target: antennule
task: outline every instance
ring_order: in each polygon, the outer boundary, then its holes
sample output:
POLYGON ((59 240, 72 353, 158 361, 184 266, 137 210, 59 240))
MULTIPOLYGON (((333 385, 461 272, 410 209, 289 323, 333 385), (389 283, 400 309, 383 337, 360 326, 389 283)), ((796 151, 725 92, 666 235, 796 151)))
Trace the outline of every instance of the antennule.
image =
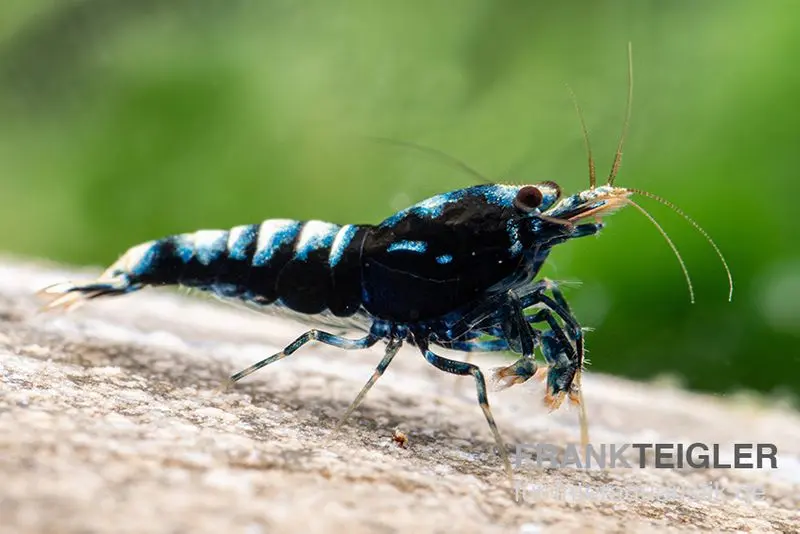
POLYGON ((714 250, 722 263, 727 275, 729 286, 729 302, 732 302, 732 297, 734 285, 731 272, 722 252, 710 236, 700 225, 674 204, 663 198, 649 192, 632 188, 626 188, 627 191, 650 198, 670 208, 682 217, 688 222, 704 237, 714 250))
POLYGON ((663 229, 658 223, 645 209, 635 202, 625 197, 624 202, 631 205, 637 209, 646 217, 647 217, 658 230, 672 249, 683 271, 688 287, 691 304, 695 303, 694 291, 690 277, 684 261, 681 256, 676 247, 672 241, 663 229))
POLYGON ((626 108, 626 114, 621 135, 613 164, 607 181, 608 185, 613 185, 621 163, 622 149, 627 135, 631 114, 633 87, 632 45, 630 41, 628 44, 628 92, 626 108))
POLYGON ((588 161, 589 177, 590 189, 595 189, 596 185, 596 169, 592 154, 588 132, 582 111, 580 107, 576 95, 567 83, 566 87, 571 97, 581 125, 585 146, 587 153, 588 161))

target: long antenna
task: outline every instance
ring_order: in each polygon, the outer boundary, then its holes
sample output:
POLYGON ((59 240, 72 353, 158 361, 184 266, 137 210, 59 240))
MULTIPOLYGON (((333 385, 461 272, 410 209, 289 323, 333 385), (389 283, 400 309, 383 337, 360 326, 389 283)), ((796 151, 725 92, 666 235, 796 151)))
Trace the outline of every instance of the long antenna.
POLYGON ((677 249, 677 248, 667 234, 654 218, 642 207, 638 204, 627 198, 623 200, 637 209, 652 222, 652 224, 656 227, 672 249, 683 271, 688 287, 691 303, 694 304, 695 302, 694 292, 691 280, 687 269, 685 263, 677 249))
POLYGON ((366 138, 377 142, 414 149, 434 156, 445 161, 449 164, 469 174, 483 183, 490 184, 494 183, 481 173, 457 158, 437 149, 411 142, 376 136, 366 136, 366 138))
POLYGON ((729 289, 729 302, 732 301, 732 297, 734 285, 732 275, 728 265, 720 249, 706 231, 696 222, 678 207, 665 199, 649 192, 632 188, 625 188, 630 192, 648 197, 668 207, 677 213, 693 226, 708 242, 714 250, 722 263, 728 277, 729 289))
POLYGON ((596 186, 596 169, 592 154, 588 132, 582 111, 580 107, 576 95, 568 84, 566 86, 569 92, 580 121, 588 159, 589 177, 590 189, 594 189, 596 186))
POLYGON ((613 164, 607 181, 608 185, 613 185, 621 163, 622 149, 626 138, 630 120, 633 90, 633 74, 632 51, 632 45, 630 41, 628 44, 628 94, 626 108, 626 114, 622 132, 613 164))

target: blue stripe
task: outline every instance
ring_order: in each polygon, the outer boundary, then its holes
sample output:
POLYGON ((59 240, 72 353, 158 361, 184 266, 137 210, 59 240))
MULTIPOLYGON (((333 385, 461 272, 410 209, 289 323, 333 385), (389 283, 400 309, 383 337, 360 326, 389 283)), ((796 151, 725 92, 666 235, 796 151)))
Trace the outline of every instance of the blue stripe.
POLYGON ((442 264, 442 265, 450 263, 453 259, 452 255, 446 254, 445 255, 441 255, 436 258, 437 263, 442 264))
POLYGON ((226 243, 228 235, 227 231, 215 230, 202 230, 194 233, 191 237, 194 246, 196 259, 203 265, 208 265, 226 251, 226 243))
POLYGON ((231 232, 240 231, 239 235, 231 245, 229 242, 229 257, 234 260, 242 261, 247 259, 247 249, 253 242, 256 236, 258 225, 249 225, 241 229, 238 227, 230 230, 231 232))
POLYGON ((384 227, 393 226, 411 213, 421 218, 435 218, 440 216, 446 206, 461 199, 464 195, 464 190, 457 190, 432 197, 399 212, 382 222, 380 226, 384 227))
POLYGON ((427 243, 422 241, 399 241, 389 245, 387 248, 387 252, 402 251, 407 251, 419 253, 424 253, 427 249, 427 243))
POLYGON ((522 252, 522 244, 520 240, 519 233, 519 229, 518 222, 514 219, 510 219, 507 223, 507 231, 510 242, 510 246, 509 251, 512 256, 516 256, 522 252))
POLYGON ((188 263, 194 257, 194 247, 193 242, 189 238, 189 234, 182 234, 175 237, 175 244, 176 254, 184 264, 188 263))
POLYGON ((329 257, 329 264, 332 269, 334 267, 340 262, 345 250, 350 243, 357 232, 358 228, 354 225, 348 225, 339 230, 334 240, 329 257))
POLYGON ((261 266, 269 262, 276 250, 285 245, 292 242, 297 236, 301 227, 301 222, 288 220, 284 221, 265 221, 259 228, 259 241, 263 245, 255 254, 252 262, 253 266, 261 266), (262 236, 262 232, 269 232, 262 236))
POLYGON ((303 226, 297 246, 296 254, 295 258, 301 260, 307 260, 309 254, 313 251, 331 246, 336 235, 340 229, 340 226, 334 224, 321 221, 312 220, 306 222, 303 226))
POLYGON ((150 246, 131 270, 131 274, 138 276, 148 273, 152 266, 153 262, 157 257, 161 244, 159 241, 150 246))
POLYGON ((487 186, 484 192, 484 196, 488 202, 501 207, 513 207, 514 201, 521 187, 517 186, 503 185, 493 185, 491 186, 487 186))

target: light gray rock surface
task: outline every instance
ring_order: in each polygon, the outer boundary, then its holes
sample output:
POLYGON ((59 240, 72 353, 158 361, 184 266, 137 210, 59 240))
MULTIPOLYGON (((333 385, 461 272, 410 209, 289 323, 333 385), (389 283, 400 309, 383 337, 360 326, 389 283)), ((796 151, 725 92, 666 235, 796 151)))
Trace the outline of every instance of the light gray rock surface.
MULTIPOLYGON (((775 401, 705 396, 685 392, 668 385, 645 384, 589 373, 583 380, 590 417, 592 443, 663 442, 771 442, 780 447, 778 470, 694 470, 682 469, 539 470, 532 461, 514 473, 521 485, 542 484, 607 491, 605 500, 578 503, 528 494, 526 502, 516 503, 475 398, 471 379, 448 376, 428 366, 412 348, 404 348, 344 429, 331 438, 331 429, 381 358, 381 347, 359 353, 314 346, 251 376, 227 393, 216 390, 229 374, 279 349, 304 330, 303 326, 172 293, 149 290, 121 298, 97 301, 69 314, 38 314, 34 291, 48 284, 81 277, 76 273, 7 259, 0 261, 0 532, 245 532, 470 532, 715 531, 796 532, 800 529, 800 416, 775 401), (712 483, 726 491, 724 496, 706 499, 691 495, 712 483), (730 495, 753 487, 764 491, 764 497, 752 503, 730 495), (391 440, 395 427, 409 435, 405 450, 391 440), (647 496, 646 491, 683 491, 681 497, 647 496)), ((516 387, 489 397, 506 442, 575 444, 579 436, 576 411, 564 408, 550 415, 541 404, 541 384, 516 387)), ((487 357, 477 358, 483 368, 498 364, 487 357)))

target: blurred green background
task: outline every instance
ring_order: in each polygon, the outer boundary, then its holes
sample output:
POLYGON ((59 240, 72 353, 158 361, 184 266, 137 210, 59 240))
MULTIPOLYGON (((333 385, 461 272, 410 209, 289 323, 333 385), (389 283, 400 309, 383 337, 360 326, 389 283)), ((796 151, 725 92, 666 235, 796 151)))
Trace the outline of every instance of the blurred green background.
POLYGON ((463 160, 499 181, 530 182, 555 179, 569 193, 588 185, 581 129, 564 83, 574 88, 586 116, 601 177, 610 166, 624 115, 628 41, 633 41, 634 79, 633 119, 618 184, 650 190, 675 202, 709 231, 728 258, 736 284, 733 302, 728 304, 725 272, 708 244, 685 222, 660 204, 641 199, 668 231, 687 261, 698 299, 691 306, 679 266, 663 239, 642 215, 630 208, 613 216, 601 237, 567 243, 555 251, 545 273, 559 280, 581 280, 583 285, 566 291, 580 321, 597 329, 587 336, 593 370, 644 378, 674 374, 691 388, 725 393, 746 389, 794 397, 800 390, 800 239, 794 211, 800 192, 797 151, 800 146, 800 3, 795 0, 555 2, 468 0, 439 2, 195 0, 3 0, 0 11, 0 250, 79 264, 107 265, 129 246, 162 235, 204 228, 223 228, 274 217, 317 218, 339 222, 378 222, 398 209, 436 193, 473 184, 472 177, 423 153, 367 141, 366 136, 382 136, 432 146, 463 160))

